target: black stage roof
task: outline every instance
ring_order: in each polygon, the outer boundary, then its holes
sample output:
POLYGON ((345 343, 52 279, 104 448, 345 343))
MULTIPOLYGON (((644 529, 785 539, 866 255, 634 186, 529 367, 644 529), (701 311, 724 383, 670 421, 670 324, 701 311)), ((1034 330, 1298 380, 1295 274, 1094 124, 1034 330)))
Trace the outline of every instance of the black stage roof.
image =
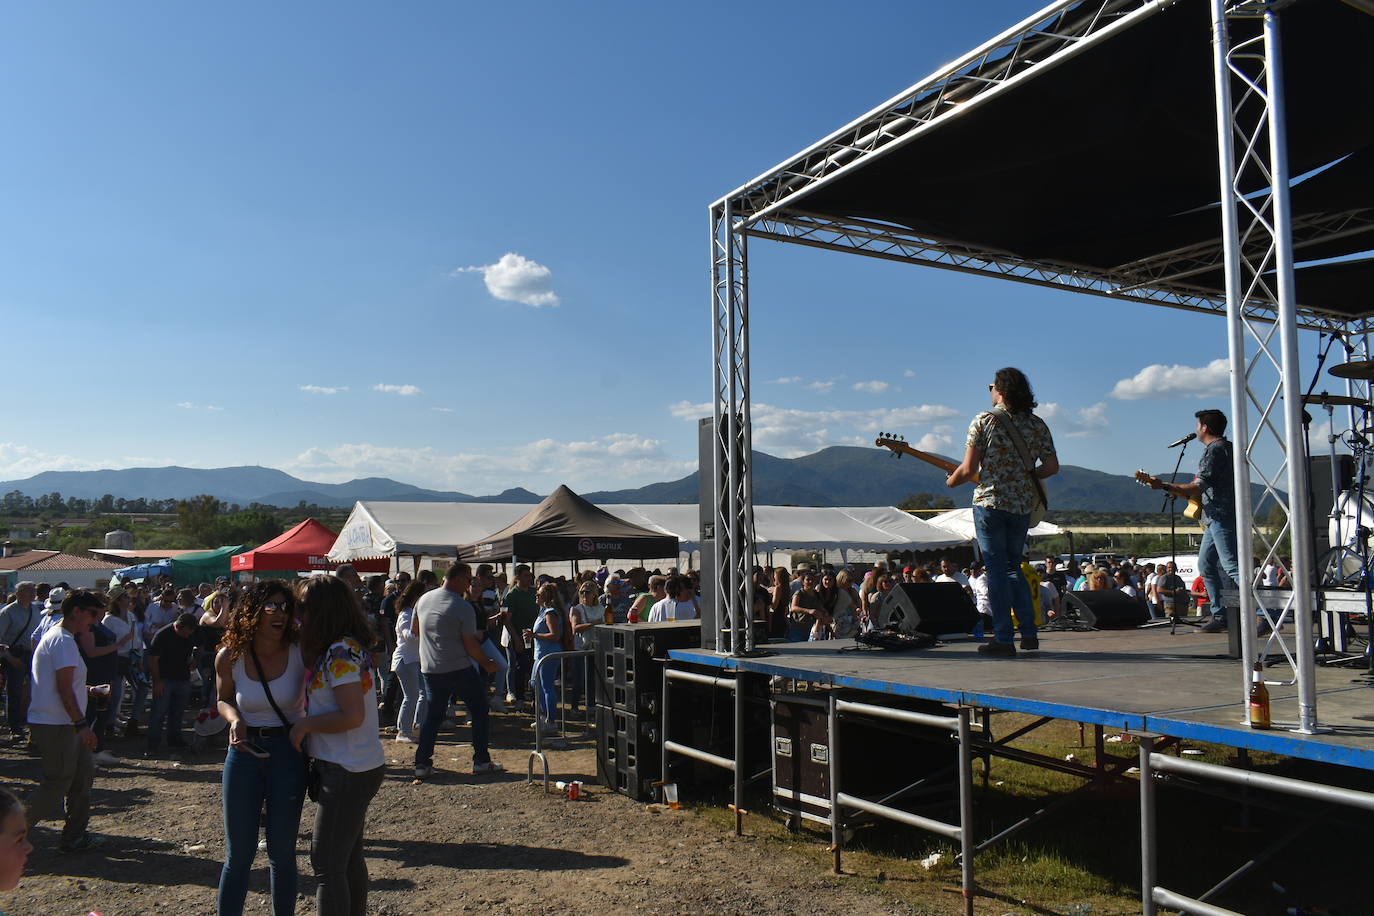
MULTIPOLYGON (((1123 286, 1136 274, 1215 298, 1224 296, 1221 261, 1216 108, 1208 0, 1180 0, 1047 69, 1028 71, 960 111, 960 89, 971 98, 983 91, 974 80, 925 92, 926 106, 938 95, 945 112, 900 147, 862 161, 814 188, 779 194, 783 174, 796 175, 806 152, 731 197, 735 214, 746 218, 781 200, 779 213, 894 224, 927 239, 1012 261, 1026 261, 1117 278, 1123 286), (1189 249, 1198 256, 1180 267, 1179 252, 1189 249)), ((1289 173, 1297 177, 1324 168, 1292 186, 1292 198, 1300 310, 1345 319, 1374 315, 1374 259, 1349 258, 1374 249, 1374 14, 1342 0, 1299 0, 1280 12, 1287 102, 1289 173), (1347 258, 1336 264, 1300 266, 1331 258, 1347 258)), ((1046 58, 1067 47, 1062 39, 1037 39, 1031 31, 1015 53, 1036 60, 1035 41, 1044 40, 1046 58)), ((1266 190, 1266 178, 1249 173, 1242 184, 1247 193, 1266 190)), ((1067 15, 1101 15, 1101 1, 1076 5, 1067 15)), ((1007 67, 1005 58, 980 61, 970 74, 1007 67)), ((923 104, 920 90, 908 99, 923 104)))

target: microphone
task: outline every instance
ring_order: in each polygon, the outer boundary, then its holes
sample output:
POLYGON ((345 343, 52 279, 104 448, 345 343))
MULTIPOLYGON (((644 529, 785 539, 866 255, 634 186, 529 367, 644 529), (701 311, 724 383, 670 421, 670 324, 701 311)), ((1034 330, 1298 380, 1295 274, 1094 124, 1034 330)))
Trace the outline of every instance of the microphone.
POLYGON ((1174 442, 1170 443, 1167 447, 1172 448, 1187 444, 1189 442, 1197 438, 1197 433, 1189 433, 1189 434, 1181 438, 1174 442))

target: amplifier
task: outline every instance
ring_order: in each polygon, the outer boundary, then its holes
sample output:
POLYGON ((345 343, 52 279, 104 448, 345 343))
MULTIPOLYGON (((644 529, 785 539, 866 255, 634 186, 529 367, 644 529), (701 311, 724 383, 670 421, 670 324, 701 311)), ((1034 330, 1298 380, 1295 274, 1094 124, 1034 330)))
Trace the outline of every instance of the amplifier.
MULTIPOLYGON (((844 793, 879 801, 922 780, 928 780, 892 803, 896 808, 934 796, 949 804, 949 788, 957 779, 958 749, 948 732, 865 717, 845 715, 839 719, 840 767, 844 793)), ((827 697, 825 693, 800 697, 775 693, 773 705, 773 805, 789 814, 829 824, 830 817, 830 749, 827 709, 813 700, 827 697)), ((951 712, 939 703, 883 696, 882 705, 946 716, 951 712)), ((874 696, 854 691, 840 691, 842 698, 874 702, 874 696)))

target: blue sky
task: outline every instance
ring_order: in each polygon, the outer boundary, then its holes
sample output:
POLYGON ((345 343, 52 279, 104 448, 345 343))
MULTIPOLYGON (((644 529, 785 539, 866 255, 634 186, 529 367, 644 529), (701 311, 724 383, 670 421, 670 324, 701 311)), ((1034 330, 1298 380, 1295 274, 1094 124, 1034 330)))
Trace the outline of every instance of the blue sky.
MULTIPOLYGON (((695 466, 695 423, 710 395, 707 204, 1034 10, 1030 3, 987 0, 979 4, 823 3, 407 3, 9 5, 0 14, 0 116, 8 129, 0 153, 0 299, 11 392, 0 436, 0 480, 58 468, 263 464, 322 482, 374 475, 481 495, 520 485, 544 493, 563 481, 586 491, 681 477, 695 466)), ((1121 473, 1172 462, 1161 446, 1190 429, 1194 409, 1225 405, 1225 326, 1217 319, 760 241, 751 246, 756 447, 784 457, 869 441, 879 428, 952 453, 997 366, 1026 368, 1057 434, 1062 461, 1121 473)))

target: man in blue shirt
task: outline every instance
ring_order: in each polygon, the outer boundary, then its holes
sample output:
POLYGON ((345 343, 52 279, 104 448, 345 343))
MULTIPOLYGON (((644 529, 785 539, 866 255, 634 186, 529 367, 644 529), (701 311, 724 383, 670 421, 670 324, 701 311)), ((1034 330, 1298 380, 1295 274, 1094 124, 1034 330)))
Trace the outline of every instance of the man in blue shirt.
POLYGON ((1180 497, 1200 500, 1207 525, 1199 549, 1198 570, 1205 583, 1207 594, 1213 598, 1211 620, 1201 628, 1203 632, 1218 632, 1227 630, 1226 610, 1221 604, 1222 589, 1228 587, 1234 589, 1241 580, 1237 551, 1237 527, 1234 488, 1233 444, 1223 436, 1228 420, 1220 410, 1209 409, 1196 412, 1196 436, 1205 446, 1196 477, 1189 484, 1166 484, 1163 489, 1180 497), (1223 574, 1231 581, 1228 586, 1223 580, 1223 574))

